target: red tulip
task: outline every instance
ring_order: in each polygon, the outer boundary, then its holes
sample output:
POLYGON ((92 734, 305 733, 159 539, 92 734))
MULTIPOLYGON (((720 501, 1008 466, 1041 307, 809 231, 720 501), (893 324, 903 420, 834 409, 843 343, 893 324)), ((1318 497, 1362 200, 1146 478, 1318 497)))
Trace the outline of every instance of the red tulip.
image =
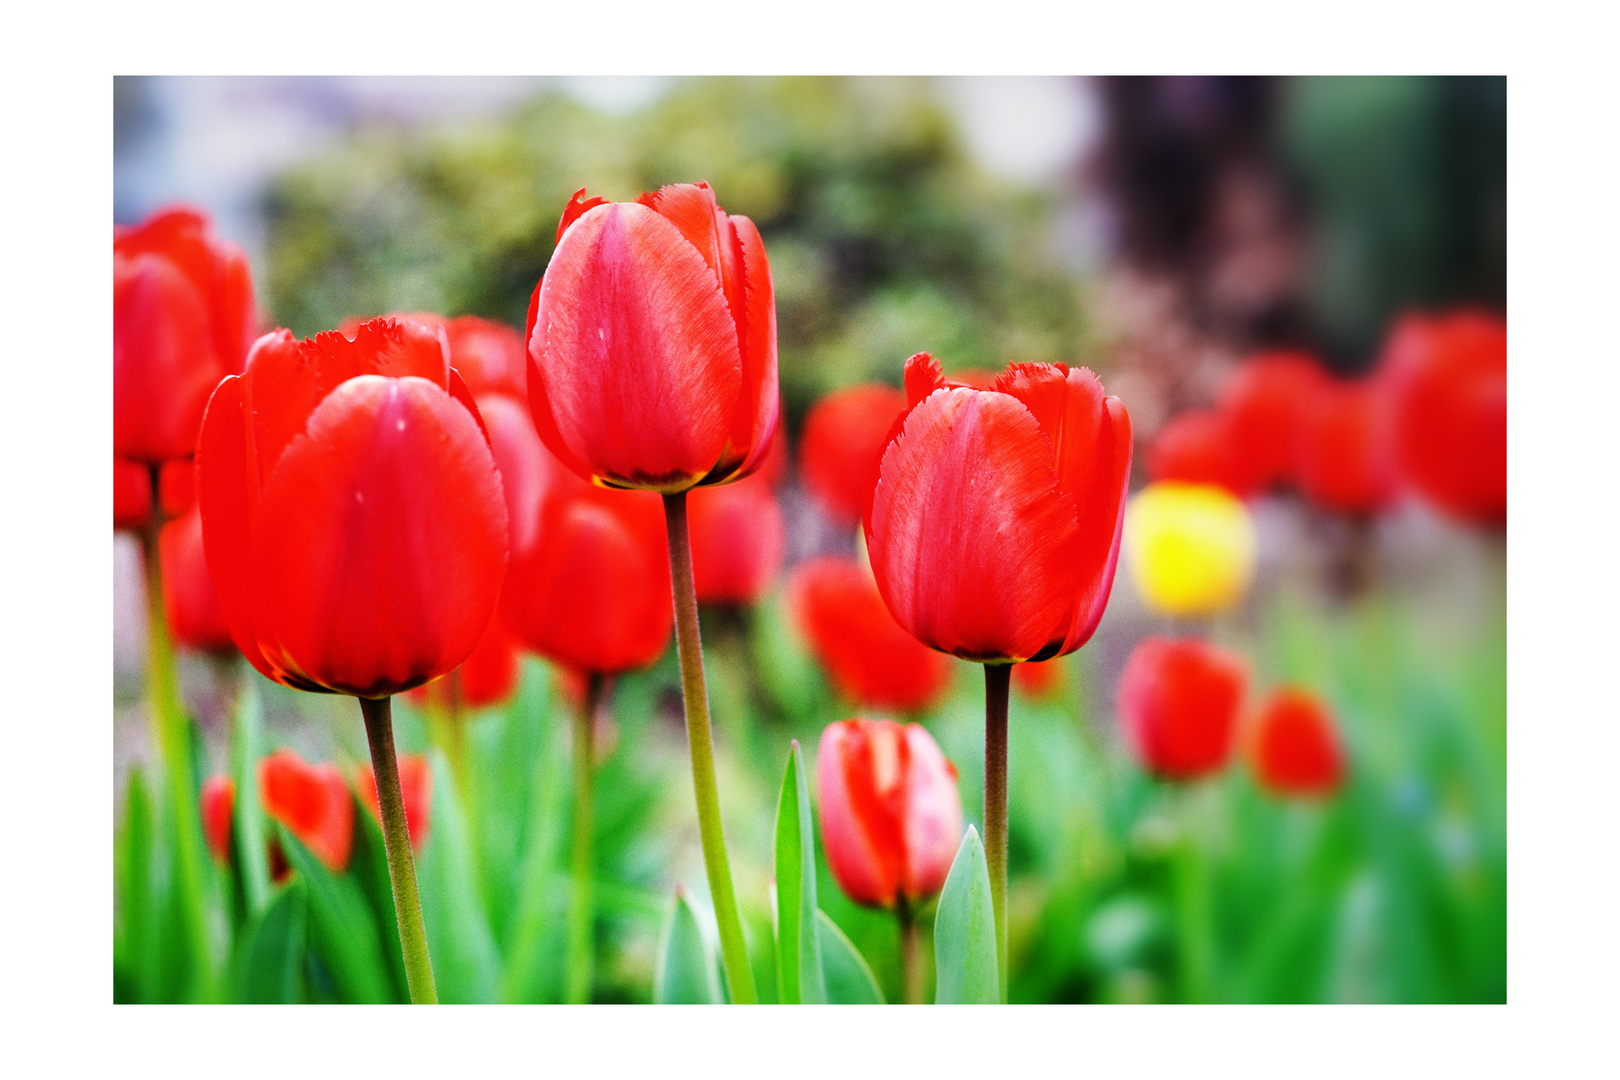
POLYGON ((337 768, 329 764, 310 765, 291 749, 281 749, 259 762, 259 786, 265 812, 283 826, 334 872, 342 872, 348 864, 353 842, 353 803, 348 786, 337 768))
POLYGON ((1308 354, 1296 352, 1274 352, 1255 355, 1240 365, 1223 386, 1217 402, 1230 423, 1238 472, 1251 491, 1293 481, 1294 456, 1304 405, 1318 385, 1328 377, 1319 362, 1308 354))
POLYGON ((863 384, 839 390, 820 399, 807 414, 800 443, 800 471, 804 485, 834 517, 859 522, 877 480, 879 464, 893 427, 908 405, 904 393, 884 384, 863 384))
POLYGON ((201 787, 199 800, 201 820, 207 845, 216 859, 224 863, 230 862, 230 846, 235 796, 235 782, 226 774, 215 774, 206 779, 201 787))
POLYGON ((1163 427, 1152 443, 1147 455, 1147 470, 1150 480, 1220 485, 1240 498, 1246 498, 1254 493, 1254 484, 1236 450, 1237 436, 1228 415, 1213 411, 1187 411, 1179 414, 1163 427))
POLYGON ((240 371, 254 332, 255 318, 248 261, 240 249, 216 237, 206 216, 192 209, 178 208, 160 212, 137 226, 114 229, 114 454, 134 461, 151 463, 192 456, 207 400, 222 377, 240 371))
POLYGON ((181 518, 165 525, 160 535, 159 550, 164 583, 163 596, 166 619, 175 641, 192 649, 214 652, 233 651, 235 647, 230 630, 223 617, 206 560, 201 515, 194 507, 181 518))
MULTIPOLYGON (((433 773, 427 758, 420 755, 400 755, 397 759, 402 800, 412 849, 419 854, 426 840, 431 820, 433 773)), ((356 788, 362 802, 376 821, 381 824, 379 798, 374 772, 362 767, 357 773, 356 788)))
POLYGON ((519 681, 521 661, 518 645, 497 610, 480 642, 466 660, 454 671, 409 692, 410 699, 419 705, 434 703, 443 708, 480 709, 499 704, 511 697, 519 681))
POLYGON ((445 322, 451 361, 474 394, 505 393, 521 401, 527 400, 526 352, 522 335, 515 328, 474 316, 464 315, 445 322))
POLYGON ((1480 312, 1461 311, 1439 316, 1407 315, 1392 330, 1382 362, 1395 387, 1396 441, 1405 476, 1427 498, 1451 517, 1491 525, 1504 525, 1507 513, 1507 342, 1505 321, 1480 312))
POLYGON ((1344 777, 1344 761, 1332 715, 1323 703, 1305 690, 1285 686, 1273 692, 1257 711, 1249 737, 1251 765, 1262 786, 1279 795, 1324 796, 1335 792, 1344 777))
POLYGON ((909 412, 884 451, 878 482, 866 514, 865 533, 878 588, 899 625, 933 648, 975 661, 1046 659, 1078 649, 1093 633, 1106 604, 1116 568, 1131 453, 1131 424, 1122 402, 1105 394, 1090 370, 1063 365, 1013 364, 997 380, 993 391, 947 385, 928 354, 916 354, 905 365, 909 412))
POLYGON ((689 497, 688 516, 696 596, 700 603, 753 604, 770 584, 781 565, 785 539, 782 513, 764 475, 756 474, 740 482, 720 487, 696 489, 689 497))
POLYGON ((995 372, 979 368, 965 368, 956 370, 945 377, 950 384, 965 386, 978 390, 989 390, 994 389, 994 384, 998 376, 995 372))
POLYGON ((883 720, 849 719, 827 726, 819 743, 816 772, 823 845, 832 874, 847 896, 863 905, 889 907, 902 897, 912 906, 924 902, 942 888, 962 834, 963 820, 956 771, 923 726, 883 720))
POLYGON ((926 709, 936 703, 947 688, 951 673, 950 661, 943 655, 924 646, 897 624, 881 598, 870 572, 852 560, 822 556, 797 565, 788 584, 789 608, 815 656, 824 667, 838 693, 859 707, 884 708, 908 712, 926 709))
POLYGON ((194 462, 190 457, 166 461, 159 471, 159 502, 165 516, 173 519, 184 515, 195 506, 195 469, 194 462))
POLYGON ((1013 666, 1012 681, 1022 693, 1029 697, 1038 699, 1048 697, 1061 688, 1064 682, 1064 671, 1060 663, 1055 660, 1033 663, 1022 663, 1013 666))
POLYGON ((1399 476, 1396 463, 1391 412, 1385 388, 1370 379, 1357 382, 1323 381, 1306 404, 1296 450, 1296 477, 1302 493, 1313 502, 1328 509, 1351 514, 1371 514, 1386 508, 1396 496, 1399 476))
POLYGON ((1118 684, 1117 707, 1124 734, 1144 767, 1162 778, 1189 781, 1222 768, 1230 755, 1240 707, 1249 678, 1243 658, 1195 638, 1171 640, 1151 636, 1140 643, 1128 659, 1118 684))
POLYGON ((751 220, 721 211, 707 183, 671 185, 623 204, 577 194, 564 211, 551 261, 531 300, 528 336, 530 401, 537 429, 546 445, 575 473, 613 486, 674 492, 742 477, 761 465, 778 420, 778 388, 774 294, 763 244, 751 220))
POLYGON ((301 689, 380 697, 409 689, 457 667, 480 641, 495 608, 507 561, 506 505, 500 476, 477 408, 458 373, 448 365, 442 337, 414 323, 380 319, 361 325, 353 341, 330 331, 300 343, 283 329, 256 342, 244 375, 222 381, 210 404, 198 444, 198 485, 208 562, 225 619, 240 650, 267 677, 301 689))
POLYGON ((145 526, 150 519, 152 500, 152 487, 148 468, 144 465, 114 456, 114 530, 134 530, 145 526))

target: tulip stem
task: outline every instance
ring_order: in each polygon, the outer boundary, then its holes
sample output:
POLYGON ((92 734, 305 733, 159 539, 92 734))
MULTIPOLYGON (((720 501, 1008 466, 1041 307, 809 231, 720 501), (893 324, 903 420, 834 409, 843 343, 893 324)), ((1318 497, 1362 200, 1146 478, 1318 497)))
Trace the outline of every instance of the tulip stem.
POLYGON ((599 672, 588 674, 584 697, 573 720, 574 800, 572 851, 572 902, 570 914, 566 999, 571 1004, 587 1003, 590 999, 593 975, 593 902, 592 891, 594 870, 593 847, 592 794, 594 763, 594 730, 598 712, 607 709, 611 686, 608 678, 599 672))
POLYGON ((907 1004, 925 1004, 925 995, 921 953, 919 948, 916 911, 902 893, 897 897, 895 910, 899 929, 902 984, 902 999, 907 1004))
POLYGON ((148 611, 147 695, 156 746, 163 760, 172 817, 175 824, 177 871, 180 881, 182 919, 195 964, 193 992, 203 1001, 212 994, 213 967, 205 908, 202 852, 202 826, 193 770, 189 724, 179 694, 172 643, 167 626, 159 540, 164 523, 158 484, 159 469, 151 468, 152 515, 141 533, 148 611))
POLYGON ((986 702, 984 806, 985 850, 990 879, 1002 1002, 1007 1001, 1008 969, 1006 896, 1007 892, 1008 798, 1007 778, 1008 758, 1008 709, 1012 664, 986 664, 985 668, 986 702))
POLYGON ((686 492, 663 495, 667 529, 678 649, 689 746, 702 849, 720 935, 723 962, 732 1003, 755 1004, 757 999, 727 856, 720 810, 688 528, 686 492))
POLYGON ((376 783, 384 843, 409 994, 412 1004, 437 1004, 438 1000, 426 939, 414 863, 402 795, 391 720, 391 697, 359 700, 365 724, 376 783))

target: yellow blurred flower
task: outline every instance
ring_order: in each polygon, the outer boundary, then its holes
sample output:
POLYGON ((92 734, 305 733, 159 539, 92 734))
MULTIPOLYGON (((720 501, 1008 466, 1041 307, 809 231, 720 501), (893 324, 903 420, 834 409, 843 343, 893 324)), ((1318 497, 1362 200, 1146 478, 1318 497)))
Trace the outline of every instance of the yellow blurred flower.
POLYGON ((1256 556, 1255 528, 1243 503, 1221 486, 1166 481, 1149 485, 1128 501, 1123 540, 1130 569, 1139 592, 1149 606, 1173 617, 1200 617, 1214 614, 1239 601, 1251 580, 1256 556))

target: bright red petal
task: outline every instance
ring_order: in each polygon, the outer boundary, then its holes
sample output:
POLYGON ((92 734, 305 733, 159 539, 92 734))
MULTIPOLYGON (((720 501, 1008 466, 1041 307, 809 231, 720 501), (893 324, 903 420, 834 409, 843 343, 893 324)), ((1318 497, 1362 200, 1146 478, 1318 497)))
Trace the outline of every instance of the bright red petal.
POLYGON ((209 396, 225 372, 212 346, 213 336, 205 299, 173 263, 158 255, 146 254, 133 259, 115 257, 114 304, 114 454, 132 460, 155 463, 171 458, 191 456, 195 448, 198 426, 209 396))
MULTIPOLYGON (((576 191, 565 208, 560 220, 555 239, 557 244, 561 243, 563 237, 570 225, 591 208, 605 204, 607 200, 600 197, 584 198, 587 189, 582 187, 576 191)), ((531 332, 533 321, 531 317, 530 324, 531 332)))
POLYGON ((864 384, 839 390, 820 399, 806 415, 800 446, 801 477, 806 488, 835 516, 852 521, 859 520, 876 484, 879 464, 893 428, 906 409, 906 397, 899 391, 884 384, 864 384))
POLYGON ((730 458, 742 458, 734 476, 747 476, 760 467, 770 447, 779 419, 779 395, 776 315, 773 284, 762 239, 752 221, 743 216, 728 216, 717 210, 723 228, 722 251, 726 295, 738 334, 743 367, 743 386, 732 422, 728 453, 716 467, 716 474, 725 475, 730 458))
POLYGON ((223 617, 206 560, 200 513, 194 509, 183 517, 166 525, 160 534, 160 555, 163 577, 166 618, 175 641, 188 648, 215 652, 232 649, 234 644, 229 628, 223 617))

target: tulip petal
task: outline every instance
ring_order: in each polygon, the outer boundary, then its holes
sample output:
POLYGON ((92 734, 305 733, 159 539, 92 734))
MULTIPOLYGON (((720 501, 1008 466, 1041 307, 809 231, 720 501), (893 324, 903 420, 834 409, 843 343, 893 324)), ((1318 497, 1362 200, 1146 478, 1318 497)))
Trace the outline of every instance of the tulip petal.
POLYGON ((752 221, 744 216, 728 216, 717 210, 717 215, 728 223, 721 249, 726 296, 736 326, 742 360, 742 389, 732 424, 728 452, 713 472, 725 476, 728 459, 743 458, 734 475, 740 478, 756 471, 768 453, 779 416, 779 397, 776 314, 773 285, 762 239, 752 221))
POLYGON ((1050 444, 1030 411, 1010 395, 949 388, 930 395, 908 414, 899 437, 886 449, 865 526, 877 585, 897 622, 929 646, 971 660, 1027 659, 1047 646, 1056 628, 1069 619, 1080 584, 1077 517, 1073 496, 1058 492, 1050 444))
POLYGON ((928 397, 935 390, 943 387, 945 383, 940 365, 931 355, 925 352, 920 352, 907 359, 904 368, 904 379, 907 402, 910 407, 915 407, 928 397))
POLYGON ((133 460, 151 462, 187 456, 194 451, 198 424, 209 397, 224 371, 205 343, 212 341, 212 332, 204 298, 173 262, 152 253, 131 258, 114 256, 114 454, 133 460), (207 353, 199 363, 199 349, 207 353))
POLYGON ((863 725, 849 719, 829 726, 822 735, 817 754, 818 795, 825 852, 830 868, 841 887, 855 902, 872 905, 892 904, 899 886, 901 835, 887 808, 873 805, 873 757, 869 728, 878 728, 878 723, 863 725), (839 837, 837 843, 825 842, 831 836, 839 837))
MULTIPOLYGON (((556 233, 555 242, 560 244, 563 236, 570 225, 588 210, 596 206, 604 204, 609 201, 601 197, 584 198, 587 189, 583 187, 575 192, 565 207, 556 233)), ((532 333, 533 319, 531 313, 529 328, 532 333)))
POLYGON ((941 889, 949 872, 963 827, 963 815, 956 783, 956 773, 935 741, 920 724, 909 724, 903 729, 908 760, 905 772, 904 804, 900 816, 904 832, 905 863, 902 884, 907 896, 925 899, 941 889))
POLYGON ((712 191, 705 181, 694 184, 668 184, 655 193, 643 193, 636 202, 653 210, 673 224, 702 257, 713 272, 717 281, 723 282, 721 254, 722 240, 717 216, 720 212, 712 191))
POLYGON ((362 375, 339 386, 311 413, 306 431, 289 443, 264 490, 252 528, 253 626, 261 647, 274 664, 330 690, 367 697, 396 693, 457 667, 479 642, 494 609, 506 567, 506 511, 500 480, 487 442, 467 409, 451 401, 442 386, 423 379, 362 375))
POLYGON ((1061 645, 1053 655, 1060 655, 1078 649, 1091 638, 1105 611, 1117 569, 1131 466, 1133 438, 1129 415, 1120 399, 1110 396, 1105 399, 1106 421, 1095 434, 1091 472, 1083 474, 1076 501, 1081 513, 1079 559, 1084 587, 1075 604, 1074 614, 1061 645))

